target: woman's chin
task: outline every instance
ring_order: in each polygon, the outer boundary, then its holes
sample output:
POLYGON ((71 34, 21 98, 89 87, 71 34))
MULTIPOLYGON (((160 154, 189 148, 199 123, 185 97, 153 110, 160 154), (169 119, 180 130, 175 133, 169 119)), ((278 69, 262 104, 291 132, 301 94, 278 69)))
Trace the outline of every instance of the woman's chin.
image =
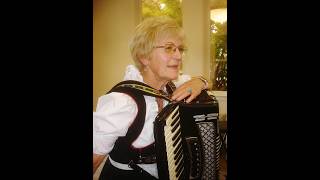
POLYGON ((178 73, 174 74, 172 74, 169 79, 171 80, 175 80, 178 79, 178 73))

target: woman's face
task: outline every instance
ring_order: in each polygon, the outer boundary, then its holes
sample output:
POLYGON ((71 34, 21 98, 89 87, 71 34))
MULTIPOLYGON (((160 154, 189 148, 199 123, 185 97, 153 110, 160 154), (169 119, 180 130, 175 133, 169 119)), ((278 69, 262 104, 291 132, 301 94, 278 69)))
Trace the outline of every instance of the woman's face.
POLYGON ((165 81, 174 80, 178 78, 184 48, 180 39, 176 38, 168 38, 158 41, 149 57, 149 60, 148 65, 156 79, 160 80, 161 81, 165 81))

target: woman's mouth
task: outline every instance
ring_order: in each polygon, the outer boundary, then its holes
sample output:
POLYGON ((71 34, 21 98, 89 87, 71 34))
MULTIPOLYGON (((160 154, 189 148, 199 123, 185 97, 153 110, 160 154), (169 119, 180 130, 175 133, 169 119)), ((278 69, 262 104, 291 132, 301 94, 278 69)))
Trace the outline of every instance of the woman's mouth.
POLYGON ((179 65, 168 65, 167 67, 171 69, 176 69, 174 70, 179 69, 179 65))

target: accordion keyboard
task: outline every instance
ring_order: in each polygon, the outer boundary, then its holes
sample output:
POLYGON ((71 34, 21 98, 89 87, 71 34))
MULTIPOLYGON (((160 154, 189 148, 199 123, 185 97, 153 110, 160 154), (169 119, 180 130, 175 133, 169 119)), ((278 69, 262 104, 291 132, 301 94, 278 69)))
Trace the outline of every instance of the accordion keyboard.
POLYGON ((155 145, 159 180, 218 180, 219 162, 219 144, 218 139, 217 124, 219 112, 217 101, 212 98, 207 101, 203 97, 201 101, 199 97, 199 102, 189 103, 174 102, 167 105, 158 115, 155 120, 154 125, 155 145))
POLYGON ((180 123, 179 110, 178 105, 174 110, 172 114, 166 119, 166 126, 164 126, 164 131, 166 146, 168 165, 169 176, 171 180, 177 179, 181 179, 182 178, 184 169, 183 164, 184 164, 183 157, 183 151, 181 135, 181 128, 180 123))

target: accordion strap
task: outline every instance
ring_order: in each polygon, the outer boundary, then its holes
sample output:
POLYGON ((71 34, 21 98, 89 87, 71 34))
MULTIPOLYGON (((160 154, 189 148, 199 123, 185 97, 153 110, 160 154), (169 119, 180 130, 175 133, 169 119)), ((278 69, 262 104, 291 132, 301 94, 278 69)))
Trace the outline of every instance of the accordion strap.
POLYGON ((143 163, 145 164, 154 163, 156 159, 155 156, 155 144, 153 143, 146 147, 142 148, 134 148, 132 145, 133 141, 139 136, 143 128, 145 122, 146 108, 146 104, 143 95, 146 95, 163 98, 169 100, 171 99, 163 92, 161 92, 143 83, 136 81, 131 80, 127 81, 123 81, 114 86, 108 93, 115 92, 119 92, 127 94, 134 99, 138 106, 138 112, 136 117, 131 125, 128 130, 126 136, 118 138, 115 144, 113 149, 110 153, 110 156, 116 161, 120 163, 128 164, 130 160, 138 164, 143 163))
POLYGON ((109 155, 116 161, 120 163, 124 163, 127 164, 130 160, 136 156, 135 150, 132 145, 132 143, 140 134, 143 128, 145 122, 146 106, 145 100, 142 94, 125 87, 115 87, 117 88, 113 88, 107 93, 114 92, 119 92, 127 94, 134 99, 137 104, 138 108, 138 112, 133 122, 130 126, 126 134, 127 135, 123 137, 119 137, 115 143, 113 150, 111 151, 109 155))
POLYGON ((135 91, 141 93, 141 94, 150 96, 157 97, 167 100, 170 102, 171 102, 170 96, 174 90, 175 88, 174 84, 170 81, 171 82, 167 83, 166 88, 169 93, 166 93, 163 91, 155 89, 148 85, 144 83, 138 81, 132 80, 125 80, 127 81, 123 81, 114 86, 110 91, 114 91, 113 90, 121 87, 122 88, 128 88, 133 90, 131 91, 135 91))

